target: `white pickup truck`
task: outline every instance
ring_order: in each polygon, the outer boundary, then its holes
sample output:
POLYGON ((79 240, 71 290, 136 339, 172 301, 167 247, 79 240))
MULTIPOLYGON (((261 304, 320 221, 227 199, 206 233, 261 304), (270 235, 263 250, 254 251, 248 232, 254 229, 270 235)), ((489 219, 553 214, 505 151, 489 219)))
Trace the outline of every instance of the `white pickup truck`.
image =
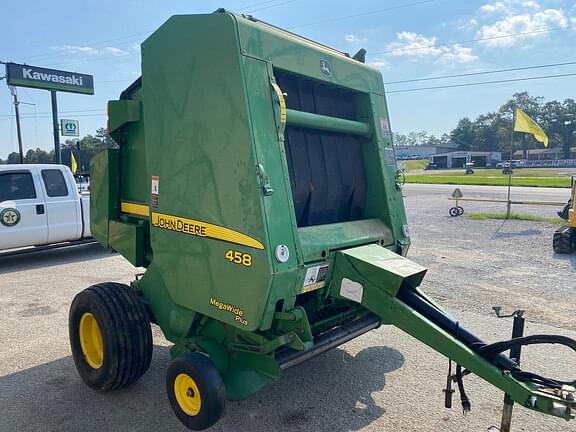
POLYGON ((90 198, 89 194, 79 193, 73 174, 68 167, 61 165, 40 164, 24 165, 0 165, 0 253, 10 249, 77 241, 90 237, 90 198))

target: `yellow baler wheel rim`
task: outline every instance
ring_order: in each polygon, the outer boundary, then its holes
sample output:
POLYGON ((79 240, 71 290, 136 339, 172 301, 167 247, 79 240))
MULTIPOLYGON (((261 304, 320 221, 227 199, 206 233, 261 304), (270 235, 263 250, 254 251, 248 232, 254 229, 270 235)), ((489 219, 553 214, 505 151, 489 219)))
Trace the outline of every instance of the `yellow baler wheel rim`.
POLYGON ((193 378, 184 373, 180 373, 174 380, 174 391, 177 403, 182 411, 189 416, 196 416, 200 412, 201 406, 201 397, 199 389, 193 378))
POLYGON ((104 349, 101 331, 97 321, 93 314, 86 312, 81 316, 79 327, 80 345, 85 358, 89 366, 95 369, 98 369, 102 366, 104 357, 104 349))

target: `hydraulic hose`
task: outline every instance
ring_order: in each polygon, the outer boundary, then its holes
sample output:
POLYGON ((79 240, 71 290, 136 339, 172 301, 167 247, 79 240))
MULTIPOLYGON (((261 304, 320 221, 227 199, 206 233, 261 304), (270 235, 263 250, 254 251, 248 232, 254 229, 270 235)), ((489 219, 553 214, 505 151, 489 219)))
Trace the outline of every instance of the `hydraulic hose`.
MULTIPOLYGON (((556 344, 565 346, 570 348, 576 352, 576 340, 570 338, 565 336, 557 335, 532 335, 494 343, 483 346, 476 351, 480 355, 490 361, 495 356, 514 347, 519 346, 546 344, 556 344)), ((519 381, 530 382, 552 388, 560 388, 564 385, 576 386, 576 380, 570 381, 564 381, 547 378, 533 373, 520 370, 511 371, 512 376, 519 381)))
MULTIPOLYGON (((459 322, 453 320, 413 289, 404 285, 397 294, 397 298, 477 353, 479 355, 500 369, 510 371, 511 375, 519 381, 532 383, 552 388, 560 388, 564 385, 576 386, 576 381, 563 381, 547 378, 534 373, 522 371, 518 365, 511 359, 501 354, 514 347, 519 346, 542 344, 555 344, 567 346, 576 352, 576 340, 565 336, 553 335, 534 335, 488 344, 483 341, 466 329, 460 326, 459 322)), ((467 375, 466 371, 461 375, 467 375)))
MULTIPOLYGON (((487 344, 465 328, 461 327, 458 322, 453 320, 443 312, 423 298, 414 290, 404 285, 397 294, 397 298, 429 320, 456 338, 477 353, 478 349, 487 345, 487 344)), ((489 361, 501 369, 510 371, 519 369, 515 362, 501 354, 497 354, 489 361)))

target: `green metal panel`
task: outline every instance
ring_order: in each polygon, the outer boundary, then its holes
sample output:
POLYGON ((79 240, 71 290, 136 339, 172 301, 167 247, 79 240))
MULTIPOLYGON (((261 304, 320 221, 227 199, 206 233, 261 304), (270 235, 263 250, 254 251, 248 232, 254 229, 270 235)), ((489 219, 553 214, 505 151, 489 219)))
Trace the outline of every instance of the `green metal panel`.
MULTIPOLYGON (((275 191, 270 195, 263 194, 263 204, 264 220, 269 238, 269 254, 272 255, 277 245, 285 245, 289 252, 289 257, 285 262, 281 262, 270 256, 271 270, 274 274, 271 288, 260 329, 266 329, 270 327, 277 303, 281 299, 296 295, 295 286, 299 256, 298 238, 295 234, 296 227, 293 212, 290 185, 282 136, 278 134, 279 124, 274 111, 271 83, 274 79, 268 63, 246 57, 242 57, 245 81, 245 90, 248 103, 253 143, 258 165, 263 169, 270 187, 275 191)), ((262 188, 262 178, 259 184, 262 188)))
POLYGON ((137 203, 148 205, 151 187, 149 175, 147 171, 145 139, 143 118, 142 93, 141 86, 136 83, 123 93, 124 99, 109 102, 108 106, 109 116, 108 128, 111 135, 120 146, 120 160, 122 176, 121 191, 121 200, 126 202, 137 203))
POLYGON ((140 120, 140 102, 133 100, 117 100, 117 101, 108 101, 108 113, 109 117, 108 128, 108 133, 117 141, 121 141, 123 137, 118 129, 119 129, 127 123, 140 120))
POLYGON ((361 105, 362 115, 370 119, 371 124, 378 125, 374 129, 375 133, 372 137, 369 145, 364 146, 367 181, 366 217, 381 219, 385 225, 391 229, 395 241, 403 246, 404 254, 407 250, 410 240, 404 228, 407 224, 405 212, 401 190, 396 186, 397 167, 389 123, 389 119, 384 96, 377 93, 371 93, 369 97, 370 103, 361 105))
POLYGON ((119 200, 119 192, 118 187, 120 179, 119 168, 119 152, 115 149, 107 149, 94 157, 91 162, 91 180, 90 219, 92 236, 97 240, 105 247, 109 247, 109 221, 118 218, 120 205, 119 200))
MULTIPOLYGON (((262 250, 200 236, 189 235, 160 228, 151 227, 151 246, 155 266, 147 271, 158 271, 172 300, 181 306, 246 330, 254 330, 260 326, 273 274, 262 208, 262 195, 258 182, 243 75, 234 18, 226 14, 214 14, 205 16, 174 16, 142 44, 142 56, 146 162, 147 174, 159 177, 159 203, 156 212, 225 227, 249 236, 266 245, 262 250), (228 261, 225 256, 229 250, 251 255, 252 265, 248 267, 228 261)), ((148 283, 145 276, 141 285, 148 283)))
POLYGON ((137 267, 145 265, 144 226, 133 223, 128 223, 110 220, 109 225, 109 247, 113 249, 122 255, 132 264, 137 267))
POLYGON ((383 94, 384 89, 380 72, 369 66, 356 61, 331 48, 256 20, 252 20, 236 18, 238 23, 239 40, 243 54, 251 57, 270 62, 281 69, 310 77, 314 79, 331 83, 340 86, 364 92, 374 91, 383 94), (329 63, 330 75, 323 71, 321 60, 329 63))
POLYGON ((316 261, 324 259, 330 251, 364 244, 375 243, 387 246, 394 243, 391 229, 379 219, 366 219, 362 220, 309 227, 303 227, 298 229, 304 260, 306 262, 316 261))

